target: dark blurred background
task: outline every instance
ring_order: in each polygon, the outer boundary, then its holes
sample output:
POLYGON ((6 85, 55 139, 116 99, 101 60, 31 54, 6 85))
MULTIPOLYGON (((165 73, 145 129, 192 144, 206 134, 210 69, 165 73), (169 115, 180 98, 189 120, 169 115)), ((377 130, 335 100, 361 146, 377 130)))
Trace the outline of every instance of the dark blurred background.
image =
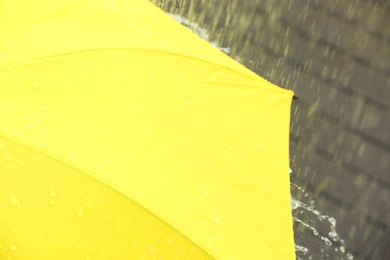
POLYGON ((177 14, 208 30, 210 41, 218 42, 220 46, 231 48, 229 55, 260 75, 281 87, 294 90, 299 97, 292 105, 290 148, 294 225, 297 259, 390 259, 390 118, 389 114, 390 92, 390 2, 386 0, 183 0, 153 0, 155 4, 170 13, 177 14))

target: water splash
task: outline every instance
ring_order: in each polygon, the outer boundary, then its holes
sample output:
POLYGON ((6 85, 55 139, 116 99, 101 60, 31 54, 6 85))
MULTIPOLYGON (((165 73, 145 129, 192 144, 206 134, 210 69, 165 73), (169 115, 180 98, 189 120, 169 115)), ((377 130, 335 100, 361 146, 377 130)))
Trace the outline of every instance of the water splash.
POLYGON ((181 16, 181 15, 176 14, 168 13, 171 17, 192 31, 200 37, 209 42, 216 48, 227 54, 231 54, 231 48, 229 47, 221 47, 218 42, 214 41, 211 41, 208 31, 204 28, 202 27, 198 24, 194 22, 192 22, 186 18, 181 16))
MULTIPOLYGON (((309 251, 308 248, 304 247, 305 246, 295 245, 295 251, 298 252, 302 252, 303 255, 307 255, 309 251)), ((302 258, 297 258, 300 259, 302 258)))
MULTIPOLYGON (((339 235, 337 232, 337 221, 334 217, 324 214, 315 208, 315 202, 305 203, 292 196, 291 205, 292 207, 294 224, 298 224, 302 227, 309 230, 312 234, 324 244, 324 247, 331 247, 337 255, 339 259, 354 259, 352 253, 347 252, 345 242, 339 235), (323 231, 325 221, 329 226, 326 232, 323 231), (322 231, 319 231, 317 227, 322 226, 322 231)), ((308 245, 296 245, 295 250, 297 254, 297 259, 312 259, 308 255, 309 252, 308 245)), ((297 190, 298 195, 302 197, 308 197, 308 193, 301 187, 292 183, 292 188, 297 190)))

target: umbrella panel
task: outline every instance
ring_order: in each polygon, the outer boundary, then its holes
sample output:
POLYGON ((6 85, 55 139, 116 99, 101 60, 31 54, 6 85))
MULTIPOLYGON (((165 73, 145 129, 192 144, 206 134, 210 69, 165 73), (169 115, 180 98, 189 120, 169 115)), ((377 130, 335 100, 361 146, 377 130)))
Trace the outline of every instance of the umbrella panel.
POLYGON ((210 256, 166 223, 133 201, 93 178, 70 165, 39 151, 35 148, 17 142, 2 135, 0 139, 1 154, 0 159, 0 202, 2 206, 0 210, 1 219, 0 240, 1 249, 0 256, 5 259, 17 257, 21 259, 31 258, 36 259, 49 259, 55 256, 72 259, 98 258, 102 256, 110 258, 162 258, 181 259, 185 258, 208 259, 210 256))

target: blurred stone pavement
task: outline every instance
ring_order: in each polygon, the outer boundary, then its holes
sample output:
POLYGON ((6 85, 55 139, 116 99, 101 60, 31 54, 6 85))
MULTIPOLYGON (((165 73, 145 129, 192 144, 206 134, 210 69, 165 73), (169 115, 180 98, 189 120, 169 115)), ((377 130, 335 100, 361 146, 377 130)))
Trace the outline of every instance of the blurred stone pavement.
MULTIPOLYGON (((355 259, 390 259, 390 56, 390 0, 330 0, 326 1, 310 0, 155 0, 154 3, 168 12, 181 15, 207 29, 211 39, 219 42, 222 47, 231 47, 231 56, 261 76, 284 88, 292 89, 300 98, 293 101, 291 122, 290 147, 292 195, 302 201, 314 201, 317 210, 335 218, 337 222, 337 233, 345 242, 345 249, 334 244, 344 245, 341 241, 333 241, 333 246, 327 246, 310 229, 298 222, 294 223, 295 243, 304 246, 309 252, 297 252, 297 257, 304 259, 348 259, 346 252, 350 252, 355 259)), ((316 230, 324 236, 328 236, 329 228, 321 229, 321 223, 317 223, 316 230)), ((299 211, 295 211, 294 215, 305 221, 305 216, 299 211)))

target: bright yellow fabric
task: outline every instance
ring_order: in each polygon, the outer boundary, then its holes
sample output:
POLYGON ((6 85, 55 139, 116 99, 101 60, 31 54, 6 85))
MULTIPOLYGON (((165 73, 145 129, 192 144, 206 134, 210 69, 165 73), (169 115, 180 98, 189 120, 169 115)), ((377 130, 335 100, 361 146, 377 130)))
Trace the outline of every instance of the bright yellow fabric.
POLYGON ((190 32, 147 1, 79 1, 11 1, 0 7, 0 31, 4 32, 0 42, 0 146, 3 154, 0 177, 0 213, 6 218, 18 220, 0 223, 0 255, 34 255, 34 247, 41 245, 42 255, 64 256, 63 246, 67 248, 67 253, 94 258, 98 256, 137 257, 137 248, 147 248, 158 257, 180 254, 184 259, 192 254, 195 259, 210 256, 221 259, 294 259, 294 251, 288 167, 288 140, 289 116, 292 92, 278 88, 245 68, 190 32), (102 205, 87 210, 88 202, 83 197, 96 194, 94 201, 102 200, 102 205), (63 200, 50 206, 50 184, 52 180, 58 197, 63 200), (75 218, 80 206, 94 218, 75 218), (113 210, 116 221, 111 221, 100 212, 113 210), (31 240, 31 234, 42 234, 42 244, 31 240), (92 250, 107 241, 105 252, 92 250), (4 236, 19 226, 23 227, 12 236, 4 236), (80 243, 74 245, 69 242, 75 235, 80 243), (129 249, 129 241, 140 241, 129 249), (129 220, 130 209, 137 216, 129 220), (26 222, 30 217, 33 224, 29 228, 26 222), (57 226, 67 231, 62 235, 57 226), (97 233, 93 233, 89 225, 93 225, 97 233), (131 235, 124 230, 135 230, 131 235), (26 178, 32 181, 16 182, 26 178), (59 188, 62 180, 66 186, 59 188))
POLYGON ((196 259, 209 259, 208 255, 193 243, 168 225, 133 201, 99 182, 70 165, 45 154, 3 137, 0 137, 0 146, 2 150, 0 158, 0 206, 1 219, 0 230, 0 259, 129 259, 152 259, 156 258, 177 259, 191 258, 196 259))

